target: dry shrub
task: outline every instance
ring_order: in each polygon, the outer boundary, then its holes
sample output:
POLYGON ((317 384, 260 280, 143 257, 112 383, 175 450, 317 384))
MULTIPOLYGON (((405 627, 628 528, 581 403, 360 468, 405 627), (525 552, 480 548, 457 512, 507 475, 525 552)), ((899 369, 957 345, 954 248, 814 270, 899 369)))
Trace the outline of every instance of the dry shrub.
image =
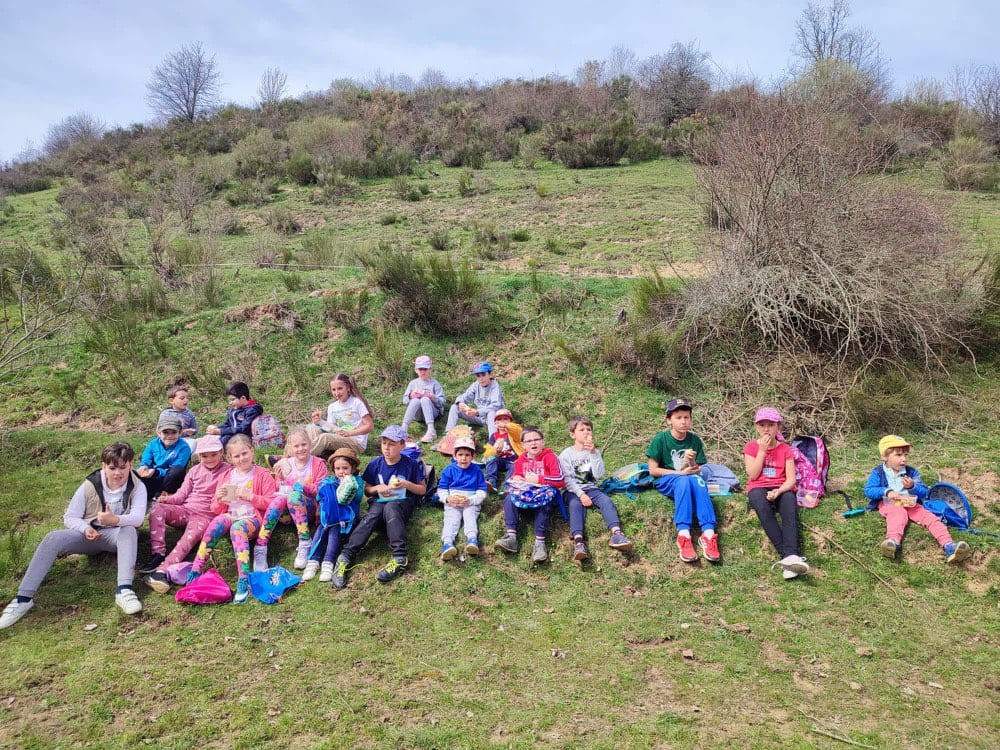
POLYGON ((849 118, 811 102, 774 97, 748 97, 703 148, 698 179, 723 224, 711 237, 705 258, 710 273, 691 284, 677 313, 691 322, 686 344, 697 349, 715 341, 778 352, 817 352, 858 362, 919 358, 926 364, 937 362, 942 348, 957 344, 969 315, 971 270, 961 254, 956 235, 930 200, 880 179, 877 170, 885 161, 884 142, 859 131, 849 118))

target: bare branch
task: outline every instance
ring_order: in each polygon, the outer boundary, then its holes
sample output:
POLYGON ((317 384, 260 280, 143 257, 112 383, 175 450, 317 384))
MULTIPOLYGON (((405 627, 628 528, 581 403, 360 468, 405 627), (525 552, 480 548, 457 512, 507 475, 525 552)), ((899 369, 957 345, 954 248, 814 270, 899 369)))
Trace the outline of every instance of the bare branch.
POLYGON ((183 47, 169 55, 155 68, 147 87, 147 101, 157 114, 166 118, 179 118, 191 122, 208 112, 216 104, 221 84, 221 76, 217 69, 214 55, 207 54, 200 41, 183 47))

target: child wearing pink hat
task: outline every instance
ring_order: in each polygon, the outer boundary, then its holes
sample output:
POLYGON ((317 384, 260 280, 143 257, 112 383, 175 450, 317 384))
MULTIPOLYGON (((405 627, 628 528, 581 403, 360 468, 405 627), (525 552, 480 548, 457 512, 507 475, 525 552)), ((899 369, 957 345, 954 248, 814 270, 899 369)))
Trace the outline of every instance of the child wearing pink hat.
POLYGON ((407 405, 401 426, 405 432, 412 421, 423 421, 426 425, 426 430, 420 441, 426 443, 433 442, 436 438, 435 420, 441 416, 446 399, 443 387, 432 375, 432 362, 429 356, 423 354, 415 359, 414 368, 418 377, 409 382, 403 395, 403 403, 407 405))
POLYGON ((743 452, 748 479, 747 485, 749 502, 755 511, 768 538, 781 557, 775 565, 782 568, 783 579, 789 580, 809 572, 809 567, 804 558, 799 555, 798 508, 796 493, 796 479, 793 451, 779 431, 782 417, 776 408, 764 407, 757 410, 754 419, 759 439, 746 442, 743 452))

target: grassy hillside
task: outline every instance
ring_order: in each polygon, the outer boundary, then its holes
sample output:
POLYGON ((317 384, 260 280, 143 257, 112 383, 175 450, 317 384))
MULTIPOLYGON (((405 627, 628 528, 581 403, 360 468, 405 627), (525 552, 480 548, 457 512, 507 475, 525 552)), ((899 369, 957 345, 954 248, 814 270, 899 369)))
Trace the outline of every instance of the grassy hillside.
MULTIPOLYGON (((114 608, 109 561, 74 559, 58 562, 26 620, 0 634, 8 667, 0 675, 0 744, 7 746, 213 746, 504 747, 845 746, 831 734, 873 747, 994 747, 1000 735, 996 711, 1000 649, 1000 562, 995 541, 965 533, 975 557, 960 569, 946 567, 925 530, 908 533, 901 561, 891 564, 876 553, 885 525, 876 514, 844 520, 836 497, 802 514, 804 549, 815 574, 787 584, 768 568, 775 558, 743 496, 717 502, 724 563, 690 566, 677 561, 668 501, 648 492, 618 504, 637 553, 627 559, 608 549, 598 516, 587 520, 594 559, 582 568, 571 562, 566 524, 554 523, 551 564, 533 569, 526 546, 514 560, 495 553, 459 564, 439 564, 440 511, 422 508, 411 523, 412 572, 386 588, 373 580, 387 553, 378 539, 362 554, 344 592, 313 581, 278 605, 187 609, 138 586, 145 610, 133 619, 114 608)), ((0 445, 0 595, 9 599, 38 540, 59 523, 66 500, 110 435, 145 444, 168 383, 186 378, 201 425, 222 419, 226 380, 245 377, 267 409, 292 425, 328 401, 327 380, 337 370, 355 371, 380 427, 401 417, 400 395, 414 355, 428 353, 450 398, 467 385, 472 362, 489 357, 517 416, 543 426, 551 448, 566 446, 566 418, 579 411, 590 414, 609 467, 640 459, 671 395, 682 392, 697 400, 696 425, 714 459, 738 468, 740 447, 752 434, 752 404, 729 402, 721 385, 738 372, 679 372, 667 392, 588 356, 576 364, 555 343, 588 350, 631 304, 632 276, 654 267, 696 275, 701 228, 692 172, 684 162, 665 160, 631 167, 572 172, 549 164, 532 171, 497 163, 478 173, 482 194, 462 197, 457 188, 462 170, 435 166, 409 182, 429 188, 421 201, 402 200, 391 180, 364 182, 362 195, 329 206, 310 202, 310 189, 286 187, 261 209, 231 208, 223 191, 198 210, 194 236, 174 229, 174 247, 195 242, 222 266, 207 297, 202 267, 191 268, 156 312, 150 303, 117 329, 101 321, 73 332, 9 390, 0 445), (373 352, 373 333, 385 302, 375 294, 363 323, 349 330, 332 321, 323 291, 362 288, 354 252, 386 241, 432 253, 430 239, 445 232, 453 255, 474 261, 500 310, 499 320, 477 335, 443 338, 390 327, 387 351, 373 352), (286 236, 265 227, 281 207, 304 229, 286 236), (476 244, 485 224, 497 234, 525 231, 508 243, 476 244), (95 330, 121 345, 121 354, 95 344, 95 330), (262 253, 287 261, 283 267, 257 268, 262 253), (247 229, 244 235, 221 231, 231 218, 247 229)), ((926 426, 904 433, 916 445, 912 459, 927 479, 955 480, 970 493, 982 527, 1000 531, 996 365, 955 363, 952 380, 919 379, 926 426)), ((61 251, 49 218, 60 214, 55 190, 10 198, 0 233, 5 248, 28 242, 54 257, 61 251)), ((845 423, 831 444, 835 483, 857 497, 874 460, 876 435, 845 423)), ((997 195, 942 194, 957 225, 978 246, 1000 241, 997 195)), ((148 243, 139 224, 119 214, 114 220, 130 239, 125 255, 140 265, 148 243)), ((481 518, 482 538, 490 542, 502 532, 499 501, 491 497, 481 518)), ((895 177, 937 194, 935 175, 917 170, 895 177)), ((137 266, 120 272, 122 286, 150 287, 149 273, 137 266)), ((278 531, 279 562, 291 567, 292 534, 278 531)), ((235 573, 225 542, 215 560, 228 579, 235 573)))

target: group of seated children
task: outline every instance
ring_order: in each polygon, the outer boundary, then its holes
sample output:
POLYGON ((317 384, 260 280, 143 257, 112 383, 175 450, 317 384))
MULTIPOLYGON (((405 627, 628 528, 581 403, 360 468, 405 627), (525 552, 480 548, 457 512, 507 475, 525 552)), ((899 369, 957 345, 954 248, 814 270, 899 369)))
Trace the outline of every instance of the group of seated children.
MULTIPOLYGON (((197 545, 196 557, 182 580, 193 581, 203 572, 215 546, 228 533, 238 565, 235 603, 248 600, 250 570, 266 570, 269 538, 281 520, 290 517, 299 538, 293 568, 303 569, 303 580, 315 578, 343 589, 351 563, 376 530, 385 533, 391 557, 375 578, 386 584, 408 567, 407 522, 427 489, 424 463, 403 453, 411 421, 425 422, 424 442, 436 439, 434 422, 443 412, 444 390, 431 376, 432 361, 423 355, 415 361, 416 378, 406 387, 404 426, 390 425, 380 433, 380 451, 357 477, 359 457, 374 426, 369 407, 350 376, 339 374, 331 382, 332 401, 323 420, 318 410, 307 427, 290 430, 285 453, 270 470, 257 466, 249 428, 262 411, 243 382, 230 385, 228 417, 193 444, 198 463, 187 469, 196 424, 186 389, 174 385, 167 394, 170 407, 159 415, 156 434, 133 471, 134 449, 116 441, 101 452, 101 468, 86 477, 72 497, 63 519, 66 528, 49 532, 38 546, 14 598, 0 614, 0 629, 14 624, 32 608, 36 591, 58 556, 109 551, 117 554, 116 604, 129 615, 143 607, 132 587, 134 570, 145 574, 144 580, 155 592, 166 593, 177 579, 177 569, 197 545), (149 514, 151 555, 136 569, 137 531, 146 517, 147 497, 156 501, 149 514), (165 539, 167 525, 183 531, 169 554, 165 539), (361 513, 362 497, 369 497, 368 511, 361 513), (318 456, 333 451, 327 462, 318 456)), ((540 563, 549 558, 546 542, 551 512, 567 501, 574 560, 585 561, 590 554, 584 532, 587 509, 596 507, 609 531, 609 546, 626 554, 634 547, 623 531, 616 505, 599 487, 605 468, 601 452, 595 447, 592 421, 583 416, 572 417, 567 428, 573 444, 556 456, 538 427, 514 423, 488 361, 474 367, 475 381, 450 409, 448 431, 461 419, 489 429, 483 467, 475 462, 476 445, 471 433, 454 439, 453 460, 441 474, 436 493, 444 507, 440 558, 446 562, 460 555, 455 539, 464 525, 465 555, 480 554, 478 519, 488 493, 503 488, 504 533, 494 544, 499 551, 517 553, 520 521, 531 522, 534 533, 531 560, 540 563)), ((714 506, 701 471, 707 460, 701 439, 692 431, 692 404, 677 397, 666 406, 667 429, 654 436, 645 455, 658 492, 673 499, 679 557, 687 563, 698 560, 691 527, 699 527, 698 548, 709 563, 721 561, 714 506)), ((781 432, 782 415, 774 407, 763 407, 753 417, 757 436, 743 447, 749 501, 777 555, 784 579, 793 579, 810 571, 799 545, 794 453, 781 432)), ((878 443, 883 463, 873 470, 864 488, 870 506, 886 518, 887 532, 880 551, 890 559, 897 554, 908 521, 925 526, 942 547, 948 563, 962 562, 972 554, 967 542, 953 540, 942 522, 920 504, 929 491, 907 460, 911 444, 891 434, 878 443)))

